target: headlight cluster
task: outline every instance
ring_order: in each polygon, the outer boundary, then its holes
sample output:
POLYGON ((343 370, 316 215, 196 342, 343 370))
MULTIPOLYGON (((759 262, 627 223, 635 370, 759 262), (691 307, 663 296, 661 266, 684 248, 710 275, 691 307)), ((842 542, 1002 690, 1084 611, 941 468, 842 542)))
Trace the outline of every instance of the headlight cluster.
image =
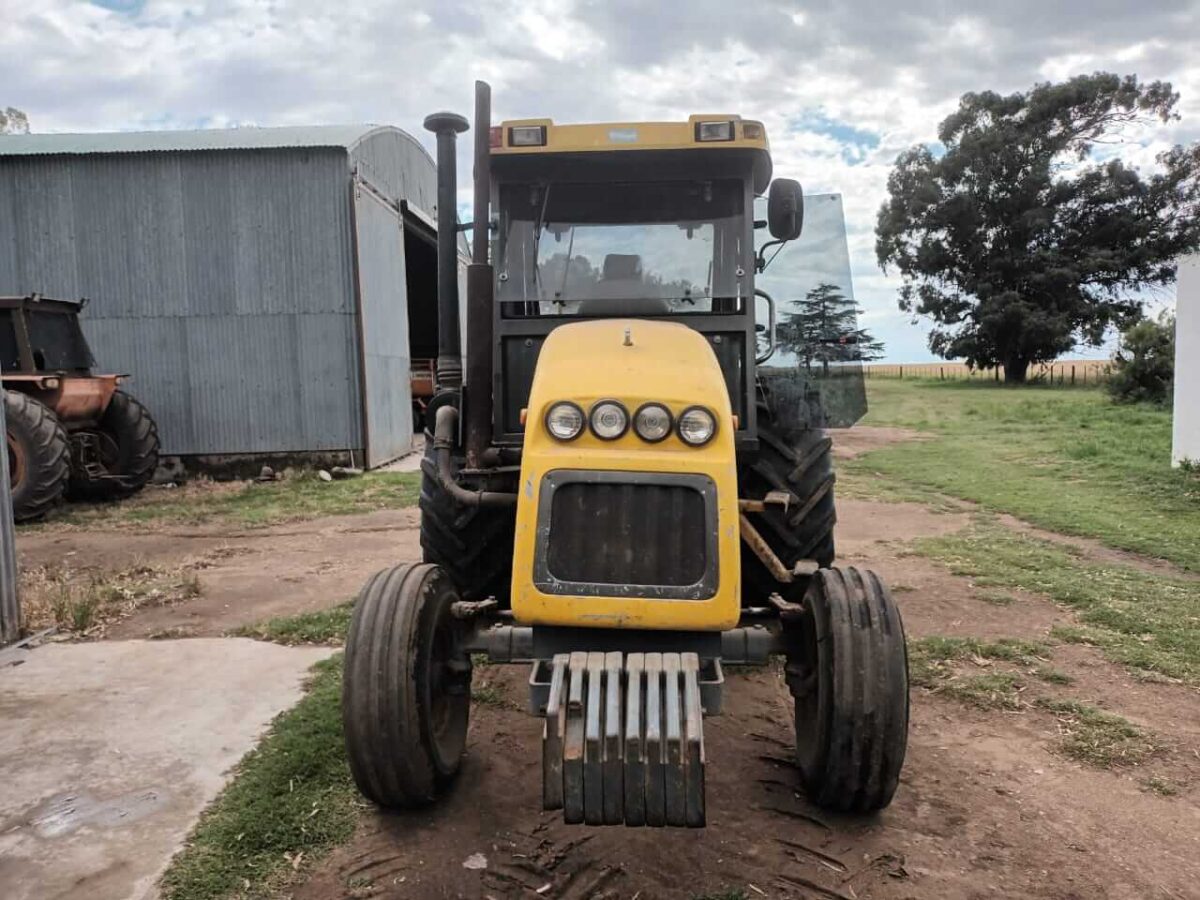
MULTIPOLYGON (((582 433, 586 424, 597 438, 608 441, 622 437, 631 427, 631 419, 625 406, 617 400, 602 400, 595 403, 586 415, 579 405, 570 401, 559 401, 549 406, 545 418, 545 427, 552 436, 561 441, 572 441, 582 433)), ((710 410, 701 406, 688 407, 676 419, 665 405, 655 402, 648 402, 639 407, 632 418, 632 428, 641 439, 650 443, 658 443, 664 440, 674 431, 683 442, 692 446, 702 446, 712 439, 717 429, 716 418, 710 410)))

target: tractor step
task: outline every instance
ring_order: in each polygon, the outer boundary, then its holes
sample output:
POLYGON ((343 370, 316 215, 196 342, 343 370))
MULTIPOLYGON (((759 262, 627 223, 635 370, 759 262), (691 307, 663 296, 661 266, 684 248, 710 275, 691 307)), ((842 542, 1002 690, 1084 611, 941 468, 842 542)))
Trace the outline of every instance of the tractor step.
MULTIPOLYGON (((700 661, 696 653, 573 652, 555 655, 551 661, 543 740, 543 808, 562 809, 568 824, 702 827, 705 823, 703 716, 700 661)), ((720 666, 715 664, 715 680, 720 683, 720 666)))

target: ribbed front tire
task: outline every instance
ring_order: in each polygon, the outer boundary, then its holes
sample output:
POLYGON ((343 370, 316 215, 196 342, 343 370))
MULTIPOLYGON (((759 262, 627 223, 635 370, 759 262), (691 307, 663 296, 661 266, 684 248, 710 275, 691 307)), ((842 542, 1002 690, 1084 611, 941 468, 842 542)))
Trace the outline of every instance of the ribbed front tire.
POLYGON ((406 564, 377 572, 365 585, 356 602, 345 649, 342 712, 348 760, 356 784, 363 795, 384 808, 412 808, 429 804, 458 772, 465 746, 469 715, 471 666, 470 657, 459 651, 456 641, 457 625, 451 614, 451 605, 459 596, 443 569, 430 564, 406 564))
POLYGON ((821 807, 846 812, 871 812, 888 806, 895 792, 906 753, 909 710, 907 654, 901 616, 885 583, 871 570, 850 567, 819 570, 811 580, 803 600, 804 615, 787 623, 790 640, 787 666, 788 680, 795 702, 797 762, 808 797, 821 807))

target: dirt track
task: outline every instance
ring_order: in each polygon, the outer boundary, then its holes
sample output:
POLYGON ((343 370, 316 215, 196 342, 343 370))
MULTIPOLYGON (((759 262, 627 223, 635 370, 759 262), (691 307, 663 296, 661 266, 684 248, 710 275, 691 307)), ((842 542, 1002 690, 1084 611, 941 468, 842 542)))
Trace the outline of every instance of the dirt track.
MULTIPOLYGON (((1052 664, 1076 680, 1053 691, 1118 712, 1161 737, 1167 748, 1144 767, 1115 772, 1090 769, 1055 754, 1056 719, 1031 707, 1017 712, 981 712, 923 690, 913 690, 909 756, 894 804, 875 820, 840 819, 820 812, 803 801, 788 763, 793 739, 789 698, 774 670, 755 670, 731 675, 723 716, 706 721, 709 826, 704 832, 574 828, 539 810, 540 723, 515 708, 524 703, 523 669, 490 669, 512 706, 476 706, 463 775, 445 801, 432 810, 403 816, 368 814, 357 839, 328 858, 295 893, 300 898, 366 897, 690 898, 729 886, 754 897, 843 898, 1183 898, 1200 896, 1200 790, 1200 700, 1192 688, 1136 680, 1089 647, 1056 646, 1052 664), (1177 795, 1164 798, 1144 789, 1150 773, 1179 786, 1177 795), (486 870, 468 870, 461 863, 476 852, 488 858, 486 870)), ((94 531, 21 535, 21 557, 34 562, 71 549, 78 564, 128 559, 169 562, 201 560, 202 596, 181 605, 144 610, 109 631, 110 637, 140 636, 177 629, 187 634, 213 634, 269 616, 328 606, 348 598, 371 570, 418 555, 415 512, 403 511, 337 518, 237 534, 201 530, 138 536, 94 531)), ((998 607, 980 600, 970 582, 917 557, 902 555, 894 538, 948 533, 967 525, 967 514, 936 514, 914 505, 840 502, 839 549, 842 560, 872 565, 903 590, 897 592, 910 637, 930 634, 1044 638, 1052 624, 1071 622, 1071 614, 1041 599, 1020 596, 1012 606, 998 607)))
MULTIPOLYGON (((759 896, 807 898, 1109 898, 1194 897, 1200 872, 1200 822, 1194 787, 1168 799, 1145 791, 1140 783, 1150 771, 1193 786, 1200 771, 1200 704, 1194 691, 1181 686, 1139 683, 1086 647, 1059 647, 1053 663, 1077 680, 1060 694, 1099 703, 1171 739, 1172 749, 1148 767, 1118 774, 1086 768, 1054 754, 1055 720, 1031 709, 1016 713, 979 712, 923 691, 914 691, 909 756, 895 803, 875 821, 833 817, 810 806, 800 797, 790 765, 792 716, 788 694, 773 670, 745 671, 731 677, 723 717, 706 720, 709 826, 704 832, 592 829, 565 826, 539 809, 540 724, 516 709, 476 708, 464 776, 443 804, 429 812, 400 816, 370 815, 356 842, 333 855, 295 895, 308 900, 341 897, 356 887, 368 897, 688 898, 728 886, 759 896), (467 870, 461 864, 474 852, 488 857, 485 872, 467 870)), ((849 501, 841 506, 843 559, 874 565, 907 589, 899 595, 910 634, 1040 637, 1070 615, 1043 601, 1027 598, 1002 609, 977 600, 969 583, 917 558, 896 556, 889 535, 946 533, 965 524, 964 516, 931 514, 918 507, 849 501)), ((515 705, 524 700, 523 671, 493 670, 515 705)))

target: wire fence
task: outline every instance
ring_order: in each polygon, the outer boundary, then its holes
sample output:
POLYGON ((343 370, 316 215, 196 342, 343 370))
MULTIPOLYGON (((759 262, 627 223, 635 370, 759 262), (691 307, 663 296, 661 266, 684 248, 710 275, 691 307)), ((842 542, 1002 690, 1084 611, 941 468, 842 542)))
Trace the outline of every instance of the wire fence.
MULTIPOLYGON (((998 381, 1004 381, 1004 367, 972 368, 963 363, 947 362, 923 364, 869 364, 862 366, 865 377, 872 378, 998 381)), ((1027 373, 1027 381, 1058 385, 1076 385, 1099 384, 1108 380, 1112 364, 1107 360, 1069 360, 1032 366, 1027 373)))

